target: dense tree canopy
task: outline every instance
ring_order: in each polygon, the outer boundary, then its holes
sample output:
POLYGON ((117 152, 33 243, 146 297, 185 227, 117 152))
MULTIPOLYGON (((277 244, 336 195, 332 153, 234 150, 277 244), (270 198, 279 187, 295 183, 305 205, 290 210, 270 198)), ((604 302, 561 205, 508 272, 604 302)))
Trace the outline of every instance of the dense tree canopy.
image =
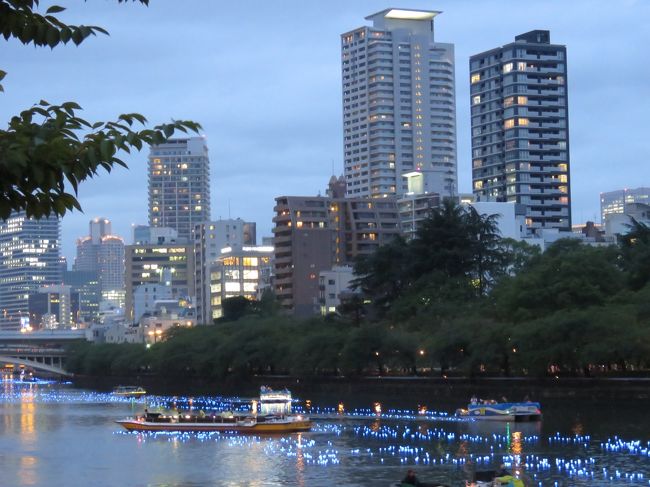
POLYGON ((647 227, 635 226, 620 247, 591 247, 573 239, 558 240, 543 253, 533 247, 498 237, 490 218, 447 205, 432 215, 412 242, 397 240, 358 262, 357 270, 363 272, 357 284, 363 293, 346 303, 341 314, 301 321, 279 314, 271 295, 266 295, 266 305, 248 302, 232 321, 219 322, 216 326, 178 330, 167 341, 137 352, 137 346, 85 346, 75 353, 68 364, 74 372, 115 374, 127 371, 145 371, 182 380, 189 378, 220 380, 261 374, 334 375, 438 374, 443 375, 585 375, 650 372, 650 284, 642 271, 647 263, 647 227), (368 301, 376 313, 364 313, 368 301), (482 272, 484 285, 477 283, 482 272))

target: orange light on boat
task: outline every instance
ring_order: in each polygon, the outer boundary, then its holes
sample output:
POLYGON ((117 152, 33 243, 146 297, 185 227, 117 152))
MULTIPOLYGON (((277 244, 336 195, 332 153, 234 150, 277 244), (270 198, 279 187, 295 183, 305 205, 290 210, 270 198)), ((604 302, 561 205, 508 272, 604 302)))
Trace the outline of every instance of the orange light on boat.
POLYGON ((382 411, 381 406, 382 405, 378 402, 375 402, 373 406, 374 411, 377 416, 380 416, 382 411))
POLYGON ((339 402, 337 410, 338 414, 344 414, 345 410, 343 402, 339 402))
POLYGON ((427 412, 427 407, 424 405, 419 405, 418 408, 418 414, 421 415, 425 415, 427 412))

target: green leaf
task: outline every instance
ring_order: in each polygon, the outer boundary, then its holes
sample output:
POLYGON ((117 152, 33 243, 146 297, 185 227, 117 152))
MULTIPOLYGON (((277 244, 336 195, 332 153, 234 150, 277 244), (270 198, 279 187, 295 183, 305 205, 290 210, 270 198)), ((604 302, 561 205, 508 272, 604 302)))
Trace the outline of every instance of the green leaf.
POLYGON ((47 9, 46 14, 52 14, 59 13, 67 9, 64 8, 59 6, 53 5, 47 9))
POLYGON ((50 27, 47 31, 46 38, 47 44, 51 47, 49 48, 54 48, 60 41, 60 34, 59 30, 54 27, 50 27))
POLYGON ((60 36, 62 42, 65 43, 69 42, 72 36, 72 30, 68 27, 63 27, 65 28, 61 29, 60 36))

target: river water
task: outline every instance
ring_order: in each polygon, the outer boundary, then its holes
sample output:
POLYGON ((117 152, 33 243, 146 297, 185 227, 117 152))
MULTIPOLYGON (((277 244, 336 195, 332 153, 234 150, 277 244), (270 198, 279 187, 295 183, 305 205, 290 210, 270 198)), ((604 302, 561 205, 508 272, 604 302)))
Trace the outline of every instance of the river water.
MULTIPOLYGON (((347 416, 318 420, 312 432, 277 437, 237 436, 222 434, 149 434, 124 432, 113 421, 143 412, 145 399, 135 401, 64 385, 19 384, 3 381, 0 396, 0 486, 109 486, 132 487, 266 486, 285 485, 310 486, 387 486, 402 477, 408 468, 414 468, 422 480, 461 486, 467 469, 494 467, 503 462, 527 475, 534 485, 650 485, 650 419, 647 401, 596 401, 556 400, 543 403, 544 421, 537 423, 493 424, 459 421, 449 415, 453 410, 453 404, 428 404, 428 415, 416 415, 416 403, 410 409, 390 410, 384 405, 381 417, 372 417, 373 411, 362 409, 367 399, 359 398, 358 411, 345 403, 347 416)), ((157 396, 146 399, 149 409, 176 405, 209 411, 233 406, 227 398, 197 397, 192 400, 157 396)), ((337 406, 337 397, 312 399, 312 414, 331 411, 337 406)), ((458 398, 457 407, 466 399, 458 398)))

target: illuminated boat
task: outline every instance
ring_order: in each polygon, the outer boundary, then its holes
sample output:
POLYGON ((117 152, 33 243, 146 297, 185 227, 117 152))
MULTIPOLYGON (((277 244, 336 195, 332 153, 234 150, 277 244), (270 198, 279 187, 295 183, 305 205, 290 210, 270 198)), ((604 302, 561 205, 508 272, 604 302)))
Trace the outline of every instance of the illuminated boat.
POLYGON ((309 431, 312 426, 311 420, 307 417, 291 414, 292 395, 287 389, 275 391, 267 387, 262 387, 260 391, 260 398, 252 401, 251 412, 241 413, 223 412, 219 414, 206 415, 202 411, 198 413, 183 413, 167 415, 145 411, 145 415, 137 418, 118 421, 116 422, 130 431, 166 431, 170 432, 189 431, 219 431, 241 433, 289 433, 309 431))
POLYGON ((143 416, 132 419, 127 419, 116 422, 129 431, 202 432, 217 431, 250 434, 257 434, 264 433, 268 434, 304 432, 311 429, 312 423, 309 419, 300 415, 283 416, 279 415, 269 415, 265 416, 248 414, 244 415, 223 414, 215 415, 190 414, 172 415, 164 415, 160 413, 148 413, 143 416))
POLYGON ((504 402, 498 403, 494 401, 481 401, 483 402, 470 403, 466 409, 460 409, 456 411, 456 415, 460 417, 471 418, 476 420, 489 421, 532 421, 541 420, 542 415, 540 403, 536 402, 504 402))
POLYGON ((144 388, 135 386, 118 386, 113 389, 113 394, 118 396, 130 398, 135 398, 140 397, 146 395, 146 391, 144 388))

